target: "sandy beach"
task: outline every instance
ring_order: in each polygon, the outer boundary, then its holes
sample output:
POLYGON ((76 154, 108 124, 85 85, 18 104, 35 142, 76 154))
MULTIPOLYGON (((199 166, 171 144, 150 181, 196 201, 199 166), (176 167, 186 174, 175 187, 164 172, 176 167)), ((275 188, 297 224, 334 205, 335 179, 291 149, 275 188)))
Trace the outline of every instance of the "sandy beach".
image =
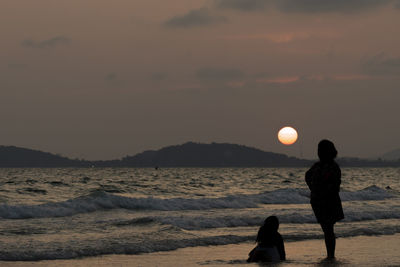
MULTIPOLYGON (((153 253, 137 255, 109 255, 70 260, 61 260, 30 262, 0 262, 1 266, 9 267, 24 266, 136 266, 216 266, 220 267, 227 266, 260 266, 260 264, 246 262, 247 254, 255 245, 251 243, 243 243, 239 244, 218 246, 198 247, 179 249, 174 251, 153 253)), ((400 255, 399 251, 400 243, 400 234, 380 236, 343 238, 337 238, 337 259, 333 262, 327 262, 323 259, 325 254, 323 240, 312 240, 293 242, 286 242, 287 261, 274 264, 263 264, 266 266, 279 266, 283 267, 302 266, 400 266, 400 255)))

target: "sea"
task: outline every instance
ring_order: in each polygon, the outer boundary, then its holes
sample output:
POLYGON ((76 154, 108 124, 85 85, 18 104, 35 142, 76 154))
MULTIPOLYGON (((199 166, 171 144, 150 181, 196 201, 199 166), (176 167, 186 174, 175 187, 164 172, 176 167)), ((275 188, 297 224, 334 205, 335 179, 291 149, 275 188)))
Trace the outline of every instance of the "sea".
MULTIPOLYGON (((30 261, 77 258, 113 254, 139 254, 175 250, 180 248, 253 242, 258 229, 266 217, 276 215, 280 221, 279 231, 286 242, 322 238, 322 232, 313 215, 309 201, 309 191, 304 180, 305 168, 93 168, 2 168, 0 172, 0 261, 30 261)), ((341 197, 346 218, 334 226, 338 237, 390 235, 400 233, 400 168, 342 168, 341 197)))

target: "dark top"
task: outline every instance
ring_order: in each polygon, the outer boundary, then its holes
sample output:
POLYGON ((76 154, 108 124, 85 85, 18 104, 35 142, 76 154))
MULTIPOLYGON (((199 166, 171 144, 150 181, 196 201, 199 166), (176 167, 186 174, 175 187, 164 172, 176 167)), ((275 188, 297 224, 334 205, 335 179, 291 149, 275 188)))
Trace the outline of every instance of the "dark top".
POLYGON ((272 247, 276 246, 277 249, 279 253, 281 261, 286 259, 286 257, 283 239, 279 232, 274 232, 269 234, 268 234, 259 242, 258 246, 261 247, 272 247))
POLYGON ((338 221, 344 218, 342 206, 339 194, 341 181, 341 171, 337 163, 334 160, 326 162, 317 162, 306 172, 305 179, 308 186, 311 191, 311 204, 315 215, 319 223, 333 224, 338 221))

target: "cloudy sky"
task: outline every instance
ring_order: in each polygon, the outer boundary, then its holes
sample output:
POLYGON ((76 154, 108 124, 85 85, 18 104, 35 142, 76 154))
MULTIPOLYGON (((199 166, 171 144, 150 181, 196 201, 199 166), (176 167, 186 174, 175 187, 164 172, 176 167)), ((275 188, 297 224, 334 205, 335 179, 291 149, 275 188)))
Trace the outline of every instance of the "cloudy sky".
POLYGON ((315 157, 316 144, 322 137, 335 141, 341 156, 373 157, 400 147, 400 1, 396 0, 170 0, 68 0, 2 0, 0 4, 0 119, 1 123, 0 144, 33 148, 69 156, 90 159, 110 159, 188 141, 203 142, 230 142, 256 147, 264 150, 311 158, 315 157), (283 146, 276 140, 277 131, 286 124, 295 127, 299 133, 299 142, 292 146, 283 146))

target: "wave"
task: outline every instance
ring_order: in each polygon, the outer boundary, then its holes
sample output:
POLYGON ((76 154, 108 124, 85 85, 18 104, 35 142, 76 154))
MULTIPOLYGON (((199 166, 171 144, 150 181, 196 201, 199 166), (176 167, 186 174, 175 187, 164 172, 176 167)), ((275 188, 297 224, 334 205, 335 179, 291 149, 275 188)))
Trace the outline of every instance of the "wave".
MULTIPOLYGON (((255 239, 255 235, 221 235, 205 237, 196 237, 192 235, 187 235, 180 238, 151 239, 140 237, 127 236, 123 239, 117 238, 102 239, 101 241, 91 240, 56 242, 51 242, 45 243, 35 242, 30 246, 20 249, 22 246, 8 247, 0 251, 0 260, 7 261, 33 261, 63 259, 71 259, 83 257, 113 254, 126 254, 131 255, 164 251, 172 251, 180 248, 234 244, 252 241, 255 239), (145 244, 142 240, 146 240, 145 244)), ((338 237, 372 236, 379 235, 392 235, 400 232, 400 225, 394 227, 385 227, 373 229, 367 228, 361 228, 337 234, 338 237)), ((300 234, 288 234, 283 236, 285 242, 298 241, 323 238, 322 233, 302 233, 300 234)))
MULTIPOLYGON (((149 197, 150 198, 134 198, 116 195, 102 191, 98 191, 87 195, 61 202, 54 202, 37 205, 16 205, 16 206, 4 204, 0 206, 0 218, 7 219, 17 219, 34 218, 57 217, 70 216, 81 213, 87 213, 102 210, 118 209, 139 210, 156 210, 167 211, 190 210, 229 209, 255 208, 260 206, 260 204, 302 204, 309 203, 309 191, 305 189, 281 189, 273 191, 265 192, 260 194, 246 195, 231 195, 219 198, 183 198, 161 199, 149 197)), ((395 197, 384 189, 375 186, 371 186, 355 192, 341 192, 341 197, 343 201, 368 200, 382 200, 395 197)))
MULTIPOLYGON (((278 216, 281 223, 288 224, 300 224, 317 223, 315 217, 310 208, 309 209, 299 210, 294 209, 282 210, 276 210, 272 212, 269 210, 263 210, 243 212, 236 215, 235 214, 211 216, 197 215, 193 216, 189 215, 154 217, 150 217, 155 221, 165 224, 172 225, 187 230, 199 230, 216 228, 235 227, 258 226, 265 220, 266 214, 274 215, 278 216)), ((394 206, 384 207, 381 205, 371 205, 362 207, 358 206, 344 208, 345 218, 342 222, 359 222, 386 219, 400 219, 400 206, 394 206)))
POLYGON ((136 218, 134 219, 121 221, 112 223, 112 225, 117 226, 126 226, 143 225, 147 225, 153 223, 157 221, 155 218, 151 217, 144 217, 140 218, 136 218))
POLYGON ((47 193, 47 191, 43 189, 29 187, 27 188, 19 189, 16 191, 20 194, 26 194, 24 193, 33 194, 41 194, 46 195, 47 193))
POLYGON ((367 200, 383 200, 389 198, 394 197, 393 195, 386 190, 379 187, 375 185, 373 185, 358 191, 352 192, 345 191, 340 193, 340 194, 342 201, 348 201, 367 200))
POLYGON ((252 239, 248 237, 229 235, 225 236, 218 236, 202 238, 173 239, 159 240, 147 240, 145 244, 141 241, 135 240, 131 241, 127 239, 123 242, 116 240, 104 240, 100 243, 96 243, 81 245, 85 247, 85 249, 79 248, 76 243, 74 244, 65 244, 61 250, 58 244, 54 244, 55 246, 50 247, 50 246, 45 249, 37 250, 29 248, 19 251, 0 251, 0 260, 7 261, 35 261, 44 260, 67 259, 112 254, 136 254, 149 253, 161 251, 170 251, 180 248, 200 246, 221 245, 244 242, 252 239))

